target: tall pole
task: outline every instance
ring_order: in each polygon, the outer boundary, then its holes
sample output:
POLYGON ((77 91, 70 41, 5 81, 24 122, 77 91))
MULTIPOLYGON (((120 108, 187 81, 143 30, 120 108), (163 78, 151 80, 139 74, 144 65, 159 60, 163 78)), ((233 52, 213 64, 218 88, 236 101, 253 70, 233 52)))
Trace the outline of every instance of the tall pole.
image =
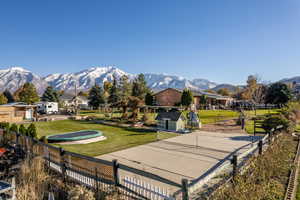
POLYGON ((78 105, 77 92, 77 84, 75 80, 75 114, 77 117, 78 113, 78 105))

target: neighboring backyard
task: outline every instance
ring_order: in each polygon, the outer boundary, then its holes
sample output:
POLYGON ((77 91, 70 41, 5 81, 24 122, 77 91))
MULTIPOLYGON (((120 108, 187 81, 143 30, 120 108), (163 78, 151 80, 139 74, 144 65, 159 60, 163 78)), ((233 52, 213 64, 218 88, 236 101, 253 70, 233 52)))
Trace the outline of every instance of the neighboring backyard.
MULTIPOLYGON (((107 138, 106 140, 88 144, 61 145, 66 150, 90 156, 95 156, 116 151, 143 144, 156 141, 157 137, 157 133, 152 131, 148 131, 141 129, 126 128, 122 128, 104 125, 98 124, 93 123, 85 121, 61 120, 62 121, 44 122, 36 122, 35 124, 37 128, 38 136, 39 138, 43 136, 51 135, 60 133, 69 132, 89 129, 102 131, 107 138)), ((159 132, 159 139, 170 138, 178 135, 174 133, 171 133, 159 132)))
MULTIPOLYGON (((62 120, 61 121, 43 122, 36 122, 38 137, 46 136, 61 133, 77 131, 90 129, 102 131, 107 140, 86 144, 81 144, 55 145, 61 146, 66 150, 90 156, 97 156, 131 147, 156 141, 158 139, 156 138, 163 139, 177 136, 179 134, 173 133, 160 132, 158 136, 156 132, 150 130, 131 128, 122 128, 114 126, 104 125, 86 121, 62 120)), ((200 119, 203 124, 209 124, 228 119, 235 119, 239 116, 238 112, 227 110, 201 110, 199 113, 200 119)), ((93 116, 104 119, 104 114, 97 111, 80 111, 81 115, 93 116)), ((269 113, 274 113, 278 111, 274 110, 258 110, 256 114, 259 115, 263 115, 269 113)), ((246 125, 247 132, 252 133, 253 131, 253 121, 249 120, 246 125)), ((252 117, 254 116, 254 111, 246 111, 247 116, 252 117)), ((151 119, 154 121, 156 114, 154 113, 150 113, 151 119)), ((114 117, 121 116, 121 113, 114 113, 114 117)))

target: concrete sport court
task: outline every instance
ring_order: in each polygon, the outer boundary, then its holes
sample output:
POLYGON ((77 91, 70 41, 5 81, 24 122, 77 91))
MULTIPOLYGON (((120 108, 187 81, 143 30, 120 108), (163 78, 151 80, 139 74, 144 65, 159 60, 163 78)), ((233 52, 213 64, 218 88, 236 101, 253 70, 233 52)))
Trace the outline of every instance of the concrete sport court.
POLYGON ((239 149, 239 153, 242 153, 251 147, 251 142, 260 138, 241 133, 223 133, 199 131, 188 134, 181 135, 176 137, 131 148, 115 152, 100 156, 98 158, 111 161, 111 160, 116 159, 124 165, 140 169, 157 175, 180 184, 183 177, 191 180, 197 179, 211 168, 221 162, 234 151, 239 149))

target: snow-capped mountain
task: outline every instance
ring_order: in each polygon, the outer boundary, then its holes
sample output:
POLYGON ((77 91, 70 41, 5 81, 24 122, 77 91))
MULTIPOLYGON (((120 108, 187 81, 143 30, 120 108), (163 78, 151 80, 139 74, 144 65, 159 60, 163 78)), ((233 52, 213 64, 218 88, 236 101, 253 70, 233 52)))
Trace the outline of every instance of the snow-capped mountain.
MULTIPOLYGON (((76 85, 78 90, 87 90, 96 84, 102 85, 104 81, 112 81, 115 76, 118 80, 121 76, 126 75, 132 80, 136 77, 136 75, 127 73, 115 67, 109 66, 107 67, 93 67, 79 72, 71 73, 60 74, 56 73, 55 74, 51 74, 45 77, 41 77, 31 72, 20 67, 13 67, 8 69, 0 70, 0 91, 7 89, 11 90, 13 92, 22 85, 26 82, 32 82, 37 88, 40 94, 48 84, 58 90, 74 90, 76 85)), ((145 74, 145 79, 151 89, 156 90, 161 90, 167 88, 175 88, 180 89, 189 88, 193 90, 199 90, 212 88, 218 85, 205 79, 199 79, 189 80, 179 76, 162 74, 149 74, 145 74)))
POLYGON ((15 91, 21 86, 27 82, 30 82, 34 84, 39 92, 43 92, 47 84, 41 77, 31 72, 20 67, 11 67, 11 68, 0 70, 0 91, 5 91, 3 90, 7 89, 13 92, 15 91))
POLYGON ((288 83, 293 83, 300 84, 300 76, 295 76, 297 77, 288 78, 280 80, 279 82, 288 83))
POLYGON ((121 76, 126 75, 130 78, 134 77, 133 76, 133 75, 127 73, 117 68, 109 66, 110 67, 94 67, 78 72, 74 73, 60 74, 53 74, 49 75, 43 79, 47 82, 47 83, 56 89, 61 90, 74 90, 76 85, 78 90, 87 90, 96 84, 101 85, 102 85, 104 81, 112 81, 115 76, 118 80, 121 76))
POLYGON ((206 79, 194 79, 190 82, 196 87, 202 89, 210 89, 215 87, 219 84, 210 81, 206 79))
POLYGON ((149 87, 155 90, 159 90, 167 88, 175 88, 180 89, 189 88, 194 90, 198 90, 203 88, 199 88, 191 83, 192 82, 182 77, 172 75, 158 74, 145 74, 145 79, 149 87))

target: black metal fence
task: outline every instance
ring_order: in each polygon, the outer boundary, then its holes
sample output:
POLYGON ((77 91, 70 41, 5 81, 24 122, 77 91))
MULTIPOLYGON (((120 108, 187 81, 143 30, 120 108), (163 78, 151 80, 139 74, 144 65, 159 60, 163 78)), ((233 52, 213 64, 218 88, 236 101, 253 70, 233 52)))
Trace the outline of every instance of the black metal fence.
MULTIPOLYGON (((114 194, 118 195, 118 199, 147 199, 168 200, 178 199, 173 196, 174 191, 180 190, 185 191, 185 185, 176 183, 172 181, 155 174, 148 172, 119 163, 117 160, 109 161, 95 158, 67 151, 61 148, 47 144, 27 136, 21 135, 17 133, 9 133, 10 142, 20 146, 27 154, 29 156, 41 156, 50 170, 55 172, 66 182, 74 182, 85 186, 93 190, 97 194, 114 194)), ((180 199, 184 199, 184 196, 180 196, 180 199)))

